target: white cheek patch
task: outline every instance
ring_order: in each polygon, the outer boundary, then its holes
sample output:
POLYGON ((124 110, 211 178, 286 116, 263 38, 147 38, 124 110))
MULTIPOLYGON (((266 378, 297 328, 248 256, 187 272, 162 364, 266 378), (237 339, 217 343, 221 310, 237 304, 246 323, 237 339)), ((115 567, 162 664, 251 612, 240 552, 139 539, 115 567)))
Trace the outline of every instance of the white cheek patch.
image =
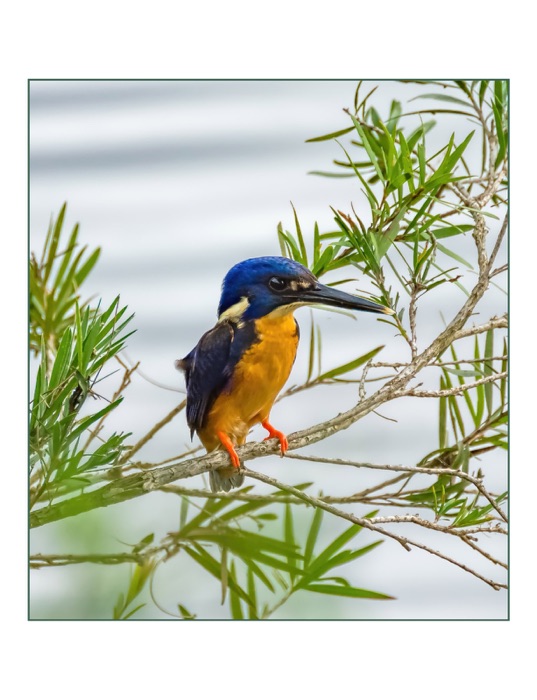
POLYGON ((267 318, 274 318, 281 317, 293 312, 297 309, 303 306, 307 305, 307 302, 295 302, 287 305, 278 307, 267 315, 267 318))
POLYGON ((227 320, 236 321, 240 320, 240 319, 249 306, 250 305, 247 297, 242 297, 241 300, 224 311, 220 316, 218 320, 219 323, 227 320))

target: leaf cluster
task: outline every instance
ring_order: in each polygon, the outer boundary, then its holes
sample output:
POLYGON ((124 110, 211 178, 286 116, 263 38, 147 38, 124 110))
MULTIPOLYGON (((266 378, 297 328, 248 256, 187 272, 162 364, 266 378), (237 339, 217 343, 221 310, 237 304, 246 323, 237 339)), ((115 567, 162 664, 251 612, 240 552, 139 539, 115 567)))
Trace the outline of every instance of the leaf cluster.
POLYGON ((39 303, 33 303, 34 315, 30 316, 32 338, 39 338, 39 359, 29 417, 29 455, 32 505, 41 500, 50 500, 88 484, 87 474, 99 467, 114 465, 128 434, 113 434, 104 439, 100 438, 98 448, 87 449, 94 436, 92 432, 123 400, 119 397, 87 415, 81 410, 89 397, 100 398, 93 388, 103 368, 121 351, 132 332, 126 329, 132 318, 126 314, 127 308, 120 306, 119 296, 103 311, 100 301, 94 309, 87 303, 79 304, 77 284, 87 275, 97 259, 96 251, 85 260, 80 253, 71 261, 78 225, 74 230, 63 253, 56 253, 61 241, 61 229, 65 212, 63 207, 46 240, 43 266, 35 269, 35 258, 30 265, 34 267, 32 297, 48 300, 44 307, 39 303), (55 264, 59 265, 55 279, 59 287, 48 293, 45 287, 55 264), (45 310, 43 317, 38 312, 39 308, 45 310), (56 306, 57 313, 50 312, 56 306))
MULTIPOLYGON (((400 102, 393 100, 388 115, 383 120, 375 107, 367 107, 371 92, 361 101, 356 93, 354 114, 348 113, 352 125, 346 129, 313 138, 310 142, 333 140, 345 135, 352 135, 348 146, 339 145, 346 158, 333 161, 347 176, 358 178, 362 196, 361 214, 332 209, 337 230, 321 233, 315 223, 312 255, 308 255, 304 236, 294 210, 296 234, 277 227, 282 253, 308 266, 318 276, 350 266, 369 278, 378 291, 377 300, 402 314, 400 294, 386 287, 382 263, 386 261, 400 283, 402 293, 408 296, 429 291, 441 284, 454 281, 453 269, 438 263, 439 253, 471 268, 471 266, 441 241, 464 235, 473 228, 470 208, 455 202, 450 194, 460 181, 468 182, 469 193, 474 185, 472 176, 483 175, 486 165, 484 160, 480 173, 471 173, 463 156, 475 134, 475 128, 458 144, 453 133, 447 144, 438 151, 430 153, 425 136, 437 123, 433 120, 422 121, 407 134, 404 124, 411 116, 420 118, 433 112, 460 114, 480 123, 489 149, 497 145, 496 168, 502 167, 507 156, 507 84, 503 81, 482 81, 469 84, 456 80, 449 88, 460 93, 462 97, 439 93, 421 95, 420 99, 434 98, 464 105, 466 109, 425 109, 404 113, 400 102), (356 158, 350 150, 359 152, 356 158)), ((383 321, 400 327, 396 319, 383 321)), ((317 175, 327 176, 332 173, 316 171, 317 175)))
POLYGON ((95 266, 100 256, 100 247, 89 253, 86 246, 80 247, 78 242, 79 224, 75 225, 64 247, 62 232, 67 205, 64 203, 55 221, 51 221, 46 237, 42 254, 39 260, 32 254, 29 267, 30 317, 30 331, 29 340, 30 348, 36 356, 42 351, 43 346, 48 350, 55 351, 65 330, 73 326, 75 317, 75 307, 80 298, 79 289, 95 266))
MULTIPOLYGON (((209 498, 199 505, 183 495, 179 530, 170 534, 164 543, 168 556, 184 552, 209 574, 219 582, 223 603, 228 595, 231 615, 235 619, 262 619, 269 616, 293 595, 300 591, 356 598, 389 599, 388 595, 356 587, 343 577, 331 574, 334 569, 351 562, 373 550, 381 541, 356 548, 343 548, 363 531, 359 525, 352 525, 318 553, 314 553, 321 534, 323 510, 315 510, 307 531, 298 536, 295 521, 296 506, 287 503, 274 512, 274 498, 277 493, 236 505, 231 499, 209 498), (270 535, 260 533, 269 523, 282 523, 283 535, 270 535), (194 516, 188 518, 193 506, 196 511, 194 516)), ((252 491, 250 486, 236 492, 239 498, 252 491)), ((294 488, 302 490, 312 484, 300 484, 294 488)))
POLYGON ((125 620, 130 618, 145 606, 145 602, 140 603, 133 605, 134 601, 140 596, 155 569, 156 562, 148 557, 143 563, 135 565, 131 575, 127 592, 119 594, 113 609, 113 620, 125 620))
MULTIPOLYGON (((429 487, 406 496, 407 501, 432 509, 437 519, 448 518, 454 528, 475 525, 490 520, 493 504, 483 504, 483 496, 479 493, 467 495, 467 482, 462 475, 470 473, 471 465, 485 454, 497 448, 508 450, 507 422, 508 418, 507 393, 507 380, 504 375, 497 382, 483 383, 465 389, 465 382, 470 379, 480 380, 493 375, 507 373, 507 342, 503 338, 503 355, 494 360, 494 330, 489 330, 482 341, 476 336, 474 343, 474 359, 463 363, 458 360, 455 344, 450 345, 449 355, 452 359, 442 366, 439 383, 440 395, 438 399, 439 417, 438 448, 424 457, 417 465, 426 467, 437 466, 461 472, 461 477, 441 476, 429 487), (451 390, 457 387, 461 388, 460 394, 441 395, 446 390, 451 390)), ((496 503, 501 504, 506 496, 505 492, 496 498, 496 503)), ((476 477, 482 478, 481 470, 477 468, 476 477)))

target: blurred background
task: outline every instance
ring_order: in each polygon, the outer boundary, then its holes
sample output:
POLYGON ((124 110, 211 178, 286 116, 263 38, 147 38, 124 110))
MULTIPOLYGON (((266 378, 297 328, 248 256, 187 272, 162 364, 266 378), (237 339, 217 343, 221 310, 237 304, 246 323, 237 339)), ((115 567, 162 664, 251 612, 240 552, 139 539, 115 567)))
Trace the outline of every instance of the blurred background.
MULTIPOLYGON (((323 178, 308 172, 333 169, 331 161, 344 155, 336 142, 305 143, 306 139, 350 126, 343 108, 353 108, 355 81, 296 81, 30 81, 30 248, 39 255, 51 217, 67 202, 66 230, 80 221, 80 240, 90 248, 102 246, 101 259, 83 289, 109 305, 118 293, 136 316, 126 355, 142 369, 125 393, 126 399, 107 421, 109 429, 132 432, 133 443, 183 399, 184 380, 174 367, 174 360, 184 356, 215 321, 221 281, 230 266, 249 256, 280 254, 276 231, 277 223, 294 232, 292 203, 309 242, 316 221, 323 232, 334 228, 331 206, 349 212, 353 203, 359 212, 362 195, 356 179, 323 178)), ((394 595, 394 601, 347 600, 308 594, 294 596, 277 613, 280 618, 412 619, 506 619, 507 597, 456 567, 420 551, 407 552, 389 540, 343 572, 353 585, 394 595)), ((179 498, 156 492, 143 498, 31 531, 31 553, 115 552, 154 531, 156 539, 178 526, 179 498)), ((383 406, 383 417, 372 414, 348 430, 308 449, 310 454, 382 463, 413 464, 437 446, 437 416, 427 400, 407 399, 383 406)), ((128 586, 129 567, 83 565, 31 572, 31 618, 110 618, 117 595, 128 586)), ((379 361, 408 360, 407 346, 391 328, 368 315, 353 320, 339 314, 314 311, 323 333, 323 371, 384 344, 379 361)), ((175 610, 178 602, 205 618, 228 618, 228 607, 219 605, 219 585, 180 556, 157 571, 152 592, 164 609, 175 610)), ((250 466, 292 484, 308 480, 330 495, 352 493, 379 479, 363 470, 269 457, 250 466)), ((299 394, 274 406, 273 423, 288 434, 324 420, 356 404, 357 387, 342 385, 299 394)), ((419 347, 433 338, 465 300, 455 285, 442 285, 420 303, 419 347)), ((138 458, 156 462, 183 452, 192 445, 182 413, 142 450, 138 458)), ((427 89, 386 80, 361 88, 364 95, 378 83, 372 103, 384 118, 393 99, 407 102, 427 89)), ((436 129, 428 135, 431 153, 455 132, 457 139, 469 131, 465 121, 439 117, 436 129)), ((479 310, 478 322, 505 312, 506 295, 494 288, 479 310)), ((308 342, 302 342, 289 384, 299 384, 307 376, 308 342)), ((490 487, 501 490, 507 474, 504 455, 494 455, 491 462, 498 475, 490 487)), ((449 555, 475 565, 458 542, 449 543, 449 555)), ((296 315, 307 340, 312 313, 304 308, 296 315)), ((367 294, 375 291, 360 278, 346 289, 367 294)), ((166 617, 150 602, 136 617, 166 617)), ((98 393, 111 396, 117 377, 99 384, 98 393)), ((432 548, 439 548, 433 535, 413 534, 432 548)), ((498 578, 498 571, 479 562, 480 572, 498 578)), ((375 539, 364 532, 356 542, 361 546, 375 539)), ((180 485, 203 486, 202 475, 180 485)), ((343 527, 326 519, 327 531, 343 527)), ((260 439, 264 433, 255 429, 251 438, 260 439)), ((304 509, 304 526, 312 515, 304 509)))

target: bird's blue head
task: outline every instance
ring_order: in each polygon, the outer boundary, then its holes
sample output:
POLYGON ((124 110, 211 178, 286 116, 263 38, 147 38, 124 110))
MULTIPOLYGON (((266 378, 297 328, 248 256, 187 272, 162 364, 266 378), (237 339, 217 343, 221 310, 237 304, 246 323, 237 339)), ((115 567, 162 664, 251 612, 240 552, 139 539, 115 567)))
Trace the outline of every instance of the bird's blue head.
POLYGON ((284 313, 304 305, 320 304, 349 309, 392 314, 392 310, 373 302, 320 284, 314 275, 304 266, 292 260, 277 255, 246 259, 235 265, 224 278, 218 313, 219 318, 253 320, 280 310, 284 313))

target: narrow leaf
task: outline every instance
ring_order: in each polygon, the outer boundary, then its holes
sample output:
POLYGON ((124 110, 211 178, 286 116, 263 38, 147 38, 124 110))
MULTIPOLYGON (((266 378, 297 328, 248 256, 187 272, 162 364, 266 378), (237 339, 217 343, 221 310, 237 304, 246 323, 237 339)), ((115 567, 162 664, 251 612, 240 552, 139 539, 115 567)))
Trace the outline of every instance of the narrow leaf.
POLYGON ((313 516, 304 551, 304 569, 306 569, 310 562, 320 529, 323 517, 324 511, 316 508, 314 512, 313 516))
POLYGON ((306 143, 318 142, 323 141, 330 140, 344 135, 353 131, 354 127, 350 127, 321 136, 311 138, 306 140, 306 143))
POLYGON ((313 583, 309 585, 304 589, 313 592, 322 593, 328 595, 356 598, 383 599, 382 600, 394 599, 393 596, 368 590, 351 587, 347 587, 336 585, 313 583))
POLYGON ((326 379, 330 379, 349 372, 361 366, 377 355, 385 346, 382 345, 355 359, 320 375, 317 379, 318 382, 326 379))

